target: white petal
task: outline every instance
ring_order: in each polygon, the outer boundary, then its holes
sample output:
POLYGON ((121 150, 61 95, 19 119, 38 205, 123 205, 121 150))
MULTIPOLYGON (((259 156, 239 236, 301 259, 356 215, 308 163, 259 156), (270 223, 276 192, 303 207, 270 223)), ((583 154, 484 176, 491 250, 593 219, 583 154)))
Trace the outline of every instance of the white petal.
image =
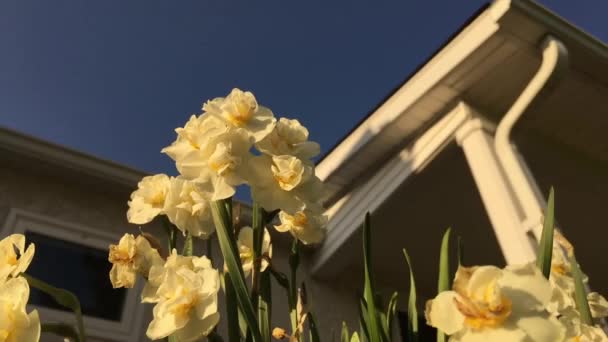
POLYGON ((445 333, 449 335, 456 333, 464 327, 464 317, 457 308, 453 300, 458 297, 454 291, 444 291, 432 300, 427 303, 425 314, 427 318, 427 323, 432 326, 437 328, 445 333))

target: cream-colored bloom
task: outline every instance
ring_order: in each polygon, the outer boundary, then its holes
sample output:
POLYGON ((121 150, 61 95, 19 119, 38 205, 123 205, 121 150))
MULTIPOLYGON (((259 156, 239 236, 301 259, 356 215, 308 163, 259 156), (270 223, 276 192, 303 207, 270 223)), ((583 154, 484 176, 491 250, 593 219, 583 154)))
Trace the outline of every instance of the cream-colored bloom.
POLYGON ((162 213, 167 192, 169 188, 170 178, 164 174, 158 174, 156 175, 144 177, 138 184, 138 189, 131 194, 131 199, 128 203, 129 207, 127 214, 127 218, 130 223, 137 224, 145 224, 153 220, 158 215, 162 213))
POLYGON ((35 342, 39 341, 41 328, 38 313, 35 309, 28 314, 25 309, 29 298, 29 286, 26 280, 22 277, 16 278, 12 278, 0 285, 0 341, 7 342, 35 342))
POLYGON ((593 318, 601 318, 608 317, 608 302, 603 296, 596 292, 588 293, 587 298, 588 302, 593 318))
POLYGON ((33 243, 28 246, 26 250, 25 245, 25 236, 21 234, 13 234, 0 241, 0 284, 4 282, 9 277, 15 277, 26 270, 31 262, 35 252, 35 246, 33 243))
POLYGON ((291 155, 303 160, 312 158, 320 153, 320 145, 315 142, 308 141, 309 131, 296 120, 292 120, 285 118, 280 118, 272 132, 262 140, 255 145, 262 152, 271 155, 291 155))
POLYGON ((581 321, 579 312, 573 308, 568 308, 561 313, 559 320, 565 328, 566 332, 566 337, 565 341, 570 342, 608 342, 608 337, 600 327, 583 324, 581 321))
MULTIPOLYGON (((253 252, 253 228, 246 226, 241 228, 238 235, 237 245, 245 277, 248 277, 252 270, 254 261, 253 252)), ((262 255, 268 258, 272 258, 272 248, 270 235, 266 229, 264 229, 264 234, 262 244, 262 255)), ((269 263, 267 259, 263 258, 261 261, 261 265, 260 270, 263 272, 268 267, 269 263)))
POLYGON ((275 226, 275 229, 280 232, 285 232, 289 231, 293 236, 305 244, 313 244, 322 242, 325 237, 326 233, 327 216, 323 215, 322 208, 318 207, 308 206, 305 210, 296 212, 293 216, 283 211, 279 212, 279 217, 281 224, 275 226))
POLYGON ((156 249, 152 248, 150 244, 146 238, 140 235, 136 238, 131 234, 125 234, 120 240, 118 245, 110 245, 108 261, 114 265, 110 272, 110 279, 114 288, 118 288, 123 287, 128 288, 132 288, 135 283, 137 274, 140 274, 147 279, 150 268, 154 265, 162 265, 164 262, 156 249))
POLYGON ((208 139, 206 144, 202 145, 183 154, 177 152, 168 155, 174 157, 177 169, 184 178, 200 183, 206 183, 210 182, 213 188, 212 200, 224 199, 234 195, 236 186, 247 182, 247 163, 251 156, 250 150, 251 144, 245 131, 241 129, 237 129, 224 132, 208 139))
POLYGON ((214 116, 204 114, 199 116, 192 115, 188 122, 182 127, 176 129, 177 139, 169 146, 162 149, 161 152, 166 154, 174 160, 178 161, 188 154, 194 151, 208 149, 213 139, 228 132, 229 127, 221 120, 214 116))
POLYGON ((205 257, 186 257, 178 255, 174 249, 164 266, 155 265, 151 268, 149 281, 153 284, 145 290, 143 296, 148 291, 148 301, 157 303, 153 310, 154 317, 147 330, 147 336, 153 340, 164 338, 170 335, 176 336, 179 341, 187 342, 196 340, 209 334, 219 321, 219 315, 217 305, 217 297, 219 289, 219 272, 213 268, 209 260, 205 257))
POLYGON ((274 156, 262 155, 252 158, 250 163, 251 171, 250 184, 254 201, 258 202, 265 210, 270 211, 280 209, 290 214, 294 214, 299 211, 303 210, 308 203, 314 203, 319 201, 322 195, 322 183, 314 174, 314 170, 312 166, 293 156, 284 155, 280 156, 274 156))
POLYGON ((211 200, 213 190, 210 183, 195 183, 179 177, 175 178, 171 178, 169 190, 166 197, 165 205, 163 210, 168 219, 183 233, 190 232, 194 237, 208 238, 215 230, 212 220, 209 201, 211 200))
POLYGON ((238 128, 243 129, 254 142, 258 142, 268 135, 273 130, 276 120, 272 112, 267 108, 258 104, 254 95, 250 92, 245 92, 235 87, 227 97, 223 98, 217 98, 207 102, 203 106, 203 111, 220 119, 233 128, 238 128))
POLYGON ((564 338, 564 327, 552 316, 545 309, 551 294, 549 283, 534 264, 519 266, 507 266, 504 270, 491 266, 483 266, 467 268, 459 267, 454 282, 454 290, 442 292, 434 299, 427 303, 426 316, 429 324, 452 336, 450 341, 545 341, 549 342, 560 341, 564 338))

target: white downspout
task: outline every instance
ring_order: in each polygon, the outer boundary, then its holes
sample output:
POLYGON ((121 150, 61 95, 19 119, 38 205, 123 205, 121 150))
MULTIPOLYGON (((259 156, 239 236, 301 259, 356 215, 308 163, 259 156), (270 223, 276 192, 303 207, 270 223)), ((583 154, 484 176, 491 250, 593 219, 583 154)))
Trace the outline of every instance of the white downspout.
POLYGON ((523 159, 511 142, 511 133, 514 126, 532 102, 550 81, 567 69, 568 52, 565 46, 558 40, 548 35, 542 45, 542 59, 541 64, 537 72, 497 126, 494 145, 495 151, 522 211, 522 223, 525 233, 532 231, 536 238, 540 238, 545 201, 541 194, 535 181, 523 159))

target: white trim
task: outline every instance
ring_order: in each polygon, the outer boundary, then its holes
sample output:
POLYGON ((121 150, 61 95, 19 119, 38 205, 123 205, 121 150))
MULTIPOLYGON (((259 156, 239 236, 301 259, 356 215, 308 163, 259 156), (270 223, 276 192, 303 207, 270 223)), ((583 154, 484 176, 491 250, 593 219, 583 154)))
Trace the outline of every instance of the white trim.
POLYGON ((493 138, 487 125, 479 118, 471 118, 456 133, 456 140, 463 150, 468 164, 502 252, 507 264, 523 264, 535 260, 536 255, 534 244, 521 226, 517 207, 507 179, 496 156, 493 145, 493 138))
POLYGON ((115 183, 131 188, 135 186, 139 180, 147 174, 144 172, 130 168, 126 166, 106 160, 36 138, 2 127, 0 127, 0 152, 8 151, 8 153, 15 154, 22 156, 27 156, 47 162, 60 167, 73 170, 102 179, 108 182, 115 183))
POLYGON ((377 172, 366 183, 337 203, 338 209, 330 208, 327 213, 332 213, 328 226, 328 235, 325 242, 315 255, 312 265, 312 273, 318 273, 326 265, 342 244, 356 232, 363 220, 363 216, 366 211, 375 211, 410 175, 423 169, 448 143, 452 141, 458 128, 471 117, 470 107, 460 103, 409 147, 402 150, 377 172))
POLYGON ((486 42, 499 30, 499 26, 493 17, 485 11, 457 36, 418 72, 339 144, 317 166, 315 172, 322 180, 326 179, 352 157, 357 155, 362 146, 370 142, 376 135, 400 116, 423 97, 455 68, 486 42))
MULTIPOLYGON (((105 250, 111 243, 115 243, 121 237, 117 234, 109 233, 101 229, 92 228, 59 220, 46 216, 15 208, 11 208, 7 219, 0 233, 3 237, 15 233, 23 234, 26 230, 39 233, 93 248, 105 250)), ((138 304, 142 281, 135 289, 128 289, 125 300, 120 322, 112 321, 84 315, 84 322, 87 334, 94 337, 124 341, 137 341, 141 332, 141 326, 143 318, 143 305, 138 304)), ((73 314, 43 307, 31 306, 38 310, 42 320, 74 322, 73 314)))

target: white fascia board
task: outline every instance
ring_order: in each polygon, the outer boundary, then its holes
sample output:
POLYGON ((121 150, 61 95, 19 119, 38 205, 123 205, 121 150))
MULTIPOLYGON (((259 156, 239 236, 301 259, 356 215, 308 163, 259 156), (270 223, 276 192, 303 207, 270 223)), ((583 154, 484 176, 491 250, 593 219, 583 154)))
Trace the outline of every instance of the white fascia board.
POLYGON ((458 105, 427 131, 411 145, 401 151, 388 162, 366 182, 351 193, 346 195, 331 208, 327 212, 330 216, 328 227, 328 234, 325 242, 315 254, 312 269, 313 273, 318 273, 344 243, 356 232, 363 220, 366 211, 372 212, 379 208, 399 187, 408 177, 421 170, 449 143, 454 139, 455 133, 473 114, 472 109, 462 102, 458 105))
POLYGON ((455 68, 487 41, 500 29, 496 21, 509 7, 505 7, 501 0, 491 6, 482 13, 408 81, 326 156, 316 168, 316 173, 322 180, 326 179, 353 156, 357 154, 361 147, 368 143, 385 128, 400 116, 404 114, 410 107, 421 99, 455 68))

